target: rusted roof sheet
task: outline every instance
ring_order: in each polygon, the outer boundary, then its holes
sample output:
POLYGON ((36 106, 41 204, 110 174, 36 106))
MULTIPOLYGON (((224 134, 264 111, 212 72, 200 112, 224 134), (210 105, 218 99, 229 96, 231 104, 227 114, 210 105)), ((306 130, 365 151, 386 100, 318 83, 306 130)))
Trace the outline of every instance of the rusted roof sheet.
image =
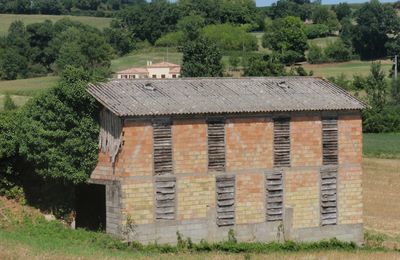
POLYGON ((305 111, 342 110, 359 110, 364 108, 364 104, 337 86, 321 78, 307 77, 267 77, 263 78, 192 78, 170 79, 118 80, 112 80, 104 83, 90 84, 88 92, 107 108, 118 116, 172 115, 183 114, 237 113, 250 112, 305 111))

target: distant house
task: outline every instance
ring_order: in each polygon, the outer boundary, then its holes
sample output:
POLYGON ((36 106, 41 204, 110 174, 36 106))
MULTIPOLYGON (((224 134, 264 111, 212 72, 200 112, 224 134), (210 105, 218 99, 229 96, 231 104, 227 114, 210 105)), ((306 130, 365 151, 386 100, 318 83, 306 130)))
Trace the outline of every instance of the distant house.
POLYGON ((149 60, 146 67, 134 67, 121 71, 116 72, 118 79, 133 79, 154 78, 158 79, 167 78, 180 78, 181 67, 180 65, 168 62, 162 62, 154 64, 149 60))
POLYGON ((285 77, 281 78, 183 78, 175 80, 115 80, 90 86, 87 91, 104 106, 100 116, 101 123, 99 161, 90 178, 91 183, 105 186, 105 200, 99 198, 104 204, 106 219, 105 227, 108 233, 125 236, 128 219, 135 223, 135 232, 128 238, 146 243, 175 243, 177 231, 196 242, 203 240, 219 241, 228 239, 228 231, 233 230, 238 241, 269 241, 283 239, 309 241, 331 238, 359 242, 363 240, 362 170, 361 166, 362 144, 362 131, 361 110, 365 107, 362 103, 335 85, 322 79, 309 77, 285 77))

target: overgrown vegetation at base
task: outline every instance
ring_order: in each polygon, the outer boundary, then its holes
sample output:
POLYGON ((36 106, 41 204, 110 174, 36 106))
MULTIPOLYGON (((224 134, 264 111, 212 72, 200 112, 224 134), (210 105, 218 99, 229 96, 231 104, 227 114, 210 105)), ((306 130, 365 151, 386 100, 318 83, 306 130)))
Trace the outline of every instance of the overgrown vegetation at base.
POLYGON ((199 243, 194 243, 188 238, 183 237, 177 232, 177 245, 155 244, 143 245, 136 242, 130 243, 124 243, 103 233, 87 231, 81 229, 73 230, 58 221, 48 221, 37 211, 25 206, 18 206, 0 196, 0 207, 4 208, 0 217, 0 238, 10 240, 21 241, 30 245, 41 248, 50 248, 53 250, 80 250, 83 248, 117 250, 135 253, 176 253, 189 252, 193 253, 206 252, 249 253, 299 252, 328 251, 328 250, 351 251, 362 250, 367 249, 358 246, 353 242, 345 242, 335 239, 327 240, 311 243, 301 243, 290 241, 283 242, 255 243, 236 242, 232 233, 230 241, 227 233, 227 240, 222 242, 212 243, 202 241, 199 243))

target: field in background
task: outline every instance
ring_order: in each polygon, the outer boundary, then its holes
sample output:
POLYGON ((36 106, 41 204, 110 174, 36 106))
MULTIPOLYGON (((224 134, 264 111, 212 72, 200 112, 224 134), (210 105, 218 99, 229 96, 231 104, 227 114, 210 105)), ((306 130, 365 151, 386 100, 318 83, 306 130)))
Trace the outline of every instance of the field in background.
MULTIPOLYGON (((370 71, 371 61, 362 61, 356 60, 358 61, 353 61, 337 63, 312 64, 304 64, 303 67, 308 71, 312 70, 315 76, 328 78, 333 76, 335 77, 344 74, 348 79, 352 79, 353 75, 360 75, 364 76, 368 75, 370 71)), ((388 75, 392 65, 390 60, 382 60, 381 62, 383 71, 388 75)))
POLYGON ((57 15, 35 15, 13 14, 0 14, 0 36, 6 34, 11 23, 18 20, 22 21, 26 25, 34 23, 42 22, 46 20, 51 20, 53 23, 63 18, 68 18, 74 21, 78 21, 96 28, 101 29, 109 27, 111 22, 112 18, 95 17, 83 16, 57 15))
MULTIPOLYGON (((369 158, 363 158, 363 192, 364 214, 364 224, 366 229, 372 230, 383 233, 400 237, 400 164, 400 160, 369 158)), ((400 247, 400 238, 398 241, 400 247)))
POLYGON ((113 72, 114 72, 132 67, 142 67, 146 66, 148 60, 154 63, 165 61, 172 62, 172 63, 181 64, 182 57, 182 53, 177 52, 175 48, 155 48, 151 47, 142 50, 133 52, 125 56, 115 59, 111 61, 111 68, 113 72))
POLYGON ((364 156, 370 157, 389 158, 395 158, 400 159, 400 133, 383 133, 375 134, 369 133, 371 134, 363 134, 363 152, 364 156))
POLYGON ((329 43, 334 42, 340 37, 334 36, 328 36, 330 37, 317 38, 308 40, 309 45, 310 44, 313 44, 318 46, 322 48, 325 48, 328 44, 329 43))

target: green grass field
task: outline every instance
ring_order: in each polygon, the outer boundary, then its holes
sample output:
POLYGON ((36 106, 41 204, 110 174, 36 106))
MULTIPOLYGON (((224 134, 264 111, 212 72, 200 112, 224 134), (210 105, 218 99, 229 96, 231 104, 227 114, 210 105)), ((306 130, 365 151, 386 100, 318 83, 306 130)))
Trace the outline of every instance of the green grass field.
POLYGON ((363 134, 363 154, 368 157, 391 158, 395 158, 400 159, 400 133, 384 133, 374 134, 363 134))
POLYGON ((41 90, 47 89, 53 86, 57 83, 58 77, 54 76, 48 76, 46 77, 39 77, 26 79, 12 80, 7 80, 0 81, 0 95, 7 93, 14 95, 29 96, 35 95, 34 94, 41 90))
POLYGON ((111 61, 111 68, 114 72, 132 67, 142 67, 146 66, 147 61, 150 60, 154 63, 163 61, 167 61, 178 64, 181 64, 182 57, 182 53, 177 52, 176 49, 170 48, 148 48, 136 51, 122 57, 120 57, 111 61))
POLYGON ((309 40, 308 41, 309 44, 314 44, 322 48, 325 48, 328 44, 328 43, 336 41, 339 38, 336 36, 328 36, 330 37, 318 38, 317 38, 309 40))
MULTIPOLYGON (((341 75, 339 74, 344 74, 349 80, 355 75, 360 75, 365 76, 369 74, 370 70, 371 62, 369 61, 362 61, 356 60, 358 61, 353 61, 337 63, 313 64, 304 64, 303 67, 308 71, 314 71, 314 76, 323 77, 327 78, 333 76, 335 77, 341 75)), ((388 75, 391 68, 391 64, 390 60, 381 60, 383 71, 388 75)))
POLYGON ((9 27, 12 22, 18 20, 22 21, 25 25, 35 23, 42 22, 46 20, 50 20, 55 22, 63 18, 68 18, 74 21, 78 21, 96 28, 101 29, 109 27, 112 18, 93 17, 85 16, 81 16, 59 15, 39 15, 5 14, 0 14, 0 35, 3 35, 7 33, 9 27))

